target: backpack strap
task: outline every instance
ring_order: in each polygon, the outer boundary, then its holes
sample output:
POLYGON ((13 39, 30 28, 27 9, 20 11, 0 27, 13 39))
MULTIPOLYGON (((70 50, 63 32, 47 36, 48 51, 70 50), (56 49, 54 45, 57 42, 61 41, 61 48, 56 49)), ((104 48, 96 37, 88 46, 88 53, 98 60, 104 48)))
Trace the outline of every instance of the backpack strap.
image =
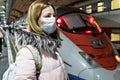
POLYGON ((40 53, 39 54, 40 50, 39 52, 37 48, 30 45, 27 45, 26 48, 28 48, 32 54, 33 58, 35 62, 36 70, 36 76, 38 77, 40 73, 40 70, 42 66, 42 59, 40 53))

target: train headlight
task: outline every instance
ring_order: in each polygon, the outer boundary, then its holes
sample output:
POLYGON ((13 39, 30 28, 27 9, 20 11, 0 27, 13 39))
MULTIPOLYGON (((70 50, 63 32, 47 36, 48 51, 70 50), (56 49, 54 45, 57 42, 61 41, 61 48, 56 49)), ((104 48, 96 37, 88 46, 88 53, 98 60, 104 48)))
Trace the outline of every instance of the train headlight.
POLYGON ((86 61, 87 62, 93 67, 98 67, 99 65, 93 60, 95 59, 92 59, 89 55, 84 52, 79 52, 79 53, 86 61))
POLYGON ((120 62, 120 57, 117 55, 115 55, 116 60, 119 62, 120 62))
POLYGON ((61 17, 57 19, 56 22, 58 27, 62 25, 63 21, 62 23, 62 17, 61 17))

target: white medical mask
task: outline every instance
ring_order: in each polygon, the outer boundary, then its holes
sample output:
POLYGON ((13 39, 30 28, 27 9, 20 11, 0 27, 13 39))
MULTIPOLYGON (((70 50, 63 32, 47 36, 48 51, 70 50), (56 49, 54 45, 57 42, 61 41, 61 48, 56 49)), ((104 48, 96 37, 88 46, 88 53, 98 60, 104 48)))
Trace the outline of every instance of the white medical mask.
POLYGON ((51 34, 55 32, 56 28, 56 26, 55 17, 51 17, 53 18, 44 18, 42 19, 44 23, 41 27, 43 31, 49 34, 51 34))

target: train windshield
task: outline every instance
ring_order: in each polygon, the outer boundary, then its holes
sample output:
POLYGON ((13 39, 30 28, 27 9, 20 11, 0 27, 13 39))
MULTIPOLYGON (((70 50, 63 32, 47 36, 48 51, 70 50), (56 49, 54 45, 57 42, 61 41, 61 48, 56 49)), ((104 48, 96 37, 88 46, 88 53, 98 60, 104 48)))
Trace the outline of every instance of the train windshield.
POLYGON ((103 31, 101 29, 92 16, 80 13, 69 13, 71 14, 64 15, 58 19, 61 19, 61 23, 60 24, 64 30, 71 32, 77 33, 81 33, 86 30, 89 30, 90 32, 90 30, 95 33, 100 33, 103 31))

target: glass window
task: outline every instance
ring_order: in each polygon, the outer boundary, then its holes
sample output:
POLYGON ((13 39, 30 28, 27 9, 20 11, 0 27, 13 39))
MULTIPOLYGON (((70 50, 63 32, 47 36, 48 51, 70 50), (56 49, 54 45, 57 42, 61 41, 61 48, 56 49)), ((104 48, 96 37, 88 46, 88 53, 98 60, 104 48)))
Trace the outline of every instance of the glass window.
POLYGON ((97 4, 98 8, 97 9, 98 12, 100 12, 104 11, 104 2, 101 2, 97 4))
POLYGON ((118 29, 112 29, 111 37, 111 41, 114 42, 120 42, 120 30, 118 29))
POLYGON ((64 15, 61 17, 59 18, 62 20, 61 24, 61 28, 62 28, 67 31, 72 32, 74 31, 74 33, 84 33, 85 31, 89 31, 94 33, 97 34, 102 32, 98 30, 102 29, 97 25, 97 24, 93 17, 92 16, 80 13, 69 13, 71 14, 64 15))
POLYGON ((93 6, 89 5, 87 6, 86 7, 86 12, 88 13, 92 13, 92 7, 93 6))
MULTIPOLYGON (((69 29, 77 28, 81 27, 86 26, 82 19, 81 18, 80 13, 70 13, 72 14, 68 14, 62 17, 69 29)), ((85 14, 85 16, 86 16, 86 15, 85 14)))
POLYGON ((112 11, 113 9, 117 9, 120 8, 120 0, 112 0, 111 3, 111 7, 112 11))
POLYGON ((115 41, 120 41, 120 34, 116 34, 112 33, 111 35, 111 39, 114 43, 114 41, 117 42, 115 41))
POLYGON ((111 40, 114 44, 115 47, 118 51, 120 54, 120 29, 112 29, 111 36, 111 40))

